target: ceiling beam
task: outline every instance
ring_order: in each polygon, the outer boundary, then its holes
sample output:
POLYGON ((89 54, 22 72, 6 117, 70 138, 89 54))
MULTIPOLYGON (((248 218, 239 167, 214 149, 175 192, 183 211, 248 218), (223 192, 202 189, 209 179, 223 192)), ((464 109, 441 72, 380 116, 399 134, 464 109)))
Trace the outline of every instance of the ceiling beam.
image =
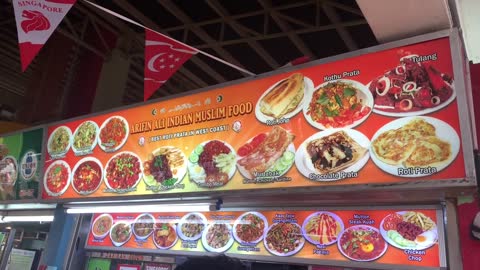
MULTIPOLYGON (((246 31, 244 31, 241 24, 237 21, 233 20, 229 17, 230 15, 228 11, 220 4, 218 0, 207 0, 208 5, 220 16, 225 19, 225 20, 232 28, 235 31, 243 38, 249 37, 246 31)), ((247 42, 250 47, 255 50, 260 57, 273 69, 277 69, 280 66, 278 62, 264 49, 262 45, 255 40, 248 40, 247 42)))
POLYGON ((347 48, 351 51, 357 50, 358 46, 348 31, 344 26, 340 25, 341 21, 334 7, 332 7, 329 3, 331 2, 326 2, 322 4, 322 8, 325 13, 330 21, 335 25, 336 30, 340 37, 344 42, 347 48))

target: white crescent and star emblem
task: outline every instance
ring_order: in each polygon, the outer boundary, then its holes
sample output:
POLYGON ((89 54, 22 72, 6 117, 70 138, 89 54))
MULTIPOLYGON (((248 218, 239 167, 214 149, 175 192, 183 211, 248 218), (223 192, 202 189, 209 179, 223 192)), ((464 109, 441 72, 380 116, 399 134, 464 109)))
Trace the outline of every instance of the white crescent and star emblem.
POLYGON ((163 55, 166 53, 160 53, 155 55, 148 61, 147 65, 148 69, 153 72, 161 72, 155 68, 154 65, 155 61, 163 55))

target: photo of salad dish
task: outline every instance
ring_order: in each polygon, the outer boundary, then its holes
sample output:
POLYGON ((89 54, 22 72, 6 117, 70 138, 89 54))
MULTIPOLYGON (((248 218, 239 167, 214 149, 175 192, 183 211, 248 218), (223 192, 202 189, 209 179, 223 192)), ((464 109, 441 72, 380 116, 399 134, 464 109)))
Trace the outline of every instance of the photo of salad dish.
POLYGON ((95 239, 102 239, 106 237, 109 233, 112 225, 113 223, 113 219, 111 215, 107 214, 102 214, 96 218, 92 224, 92 233, 95 239))
POLYGON ((97 143, 97 139, 99 130, 98 126, 95 122, 91 121, 85 121, 77 127, 74 133, 73 138, 72 149, 76 155, 89 154, 95 147, 97 143))
POLYGON ((266 231, 268 227, 268 222, 264 215, 258 212, 247 212, 238 217, 233 226, 234 230, 233 232, 235 240, 239 243, 245 245, 256 244, 262 240, 266 231))
POLYGON ((103 176, 103 169, 101 164, 99 160, 95 158, 91 157, 86 157, 78 162, 75 166, 73 170, 73 174, 72 185, 73 189, 79 194, 83 195, 87 195, 91 194, 96 191, 99 187, 101 183, 103 176))
POLYGON ((71 174, 71 170, 69 166, 65 161, 61 160, 57 160, 52 163, 47 169, 44 176, 44 186, 45 190, 49 196, 59 196, 63 194, 68 188, 70 182, 71 174))
POLYGON ((290 256, 295 254, 300 251, 303 247, 305 240, 303 236, 301 228, 298 224, 294 223, 274 223, 269 229, 264 239, 264 244, 267 250, 274 255, 279 256, 290 256))
POLYGON ((293 165, 295 157, 295 149, 293 143, 295 136, 288 131, 278 126, 274 126, 270 132, 266 133, 260 133, 251 139, 239 148, 238 153, 239 158, 237 162, 239 172, 245 177, 249 179, 252 179, 260 177, 278 177, 286 173, 293 165))
POLYGON ((127 242, 128 242, 132 235, 131 225, 129 223, 123 222, 116 222, 112 227, 110 231, 110 237, 113 244, 113 245, 118 247, 123 245, 127 242))
POLYGON ((174 225, 169 223, 156 223, 153 235, 153 241, 157 248, 162 249, 169 249, 174 246, 178 239, 178 237, 174 225))
POLYGON ((133 224, 133 232, 136 238, 142 240, 148 238, 153 231, 154 230, 155 220, 153 216, 149 214, 140 214, 135 220, 133 224))
POLYGON ((233 176, 236 170, 235 161, 236 163, 236 154, 233 148, 227 143, 217 140, 211 140, 198 145, 194 150, 189 157, 188 169, 190 180, 202 187, 217 187, 226 185, 233 176))
POLYGON ((212 252, 217 252, 219 253, 227 251, 230 248, 234 241, 232 235, 232 229, 230 224, 220 223, 213 223, 208 226, 204 231, 202 237, 202 242, 203 246, 207 251, 212 252))
POLYGON ((428 62, 414 61, 419 55, 409 55, 401 58, 399 64, 395 67, 371 81, 369 85, 369 89, 374 97, 374 112, 379 114, 397 117, 421 115, 433 112, 442 108, 452 102, 455 98, 455 93, 452 86, 453 80, 449 74, 442 73, 435 68, 433 62, 428 62))
POLYGON ((438 242, 438 234, 436 224, 432 219, 421 212, 415 211, 401 211, 387 215, 382 221, 380 225, 380 232, 384 239, 390 244, 400 249, 423 250, 429 248, 438 242))
POLYGON ((376 228, 365 225, 356 225, 346 229, 340 234, 338 242, 338 248, 344 256, 354 261, 372 261, 381 257, 386 251, 388 246, 376 228))
POLYGON ((329 212, 316 212, 307 217, 304 222, 302 227, 302 231, 306 239, 311 243, 315 245, 330 245, 334 243, 338 240, 338 235, 343 231, 344 227, 343 222, 339 216, 333 213, 329 212))
POLYGON ((98 143, 101 149, 106 152, 113 152, 119 150, 125 143, 128 137, 129 131, 128 123, 126 119, 120 116, 112 116, 105 121, 100 128, 99 141, 98 143))
POLYGON ((178 224, 178 234, 183 240, 192 241, 198 240, 201 237, 207 223, 207 219, 203 214, 199 213, 190 213, 182 217, 182 218, 178 224))
POLYGON ((52 158, 61 158, 67 153, 71 146, 72 136, 71 130, 65 126, 60 126, 53 131, 50 135, 48 140, 47 147, 48 152, 52 158))
POLYGON ((186 174, 187 168, 187 159, 184 153, 179 148, 171 146, 164 146, 166 147, 161 147, 155 150, 149 155, 147 160, 143 163, 144 173, 144 181, 146 185, 153 188, 158 187, 173 188, 177 183, 181 182, 186 174))
POLYGON ((139 157, 135 154, 131 152, 122 152, 115 155, 109 160, 105 169, 105 182, 108 188, 113 190, 116 192, 125 192, 132 191, 136 186, 139 182, 142 176, 142 165, 139 157))
POLYGON ((333 128, 351 128, 356 126, 363 122, 371 113, 373 105, 373 97, 367 87, 356 81, 343 79, 339 80, 326 82, 317 87, 309 96, 309 101, 304 108, 303 112, 307 122, 316 128, 323 130, 333 128))

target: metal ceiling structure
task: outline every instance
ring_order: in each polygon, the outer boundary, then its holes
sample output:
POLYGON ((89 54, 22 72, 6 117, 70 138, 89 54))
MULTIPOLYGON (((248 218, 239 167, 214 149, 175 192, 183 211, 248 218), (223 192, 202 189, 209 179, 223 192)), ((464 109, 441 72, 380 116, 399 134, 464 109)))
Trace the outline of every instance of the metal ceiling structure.
MULTIPOLYGON (((370 46, 376 45, 377 41, 355 0, 304 0, 300 1, 278 0, 255 0, 235 1, 207 0, 203 1, 187 0, 156 0, 144 1, 124 0, 102 1, 92 1, 132 19, 144 25, 257 74, 277 69, 290 61, 302 56, 318 59, 370 46)), ((79 0, 67 15, 57 30, 57 34, 63 35, 75 41, 76 46, 71 51, 71 62, 62 82, 65 90, 75 83, 75 61, 87 54, 94 54, 105 58, 109 56, 110 48, 100 34, 106 30, 118 36, 117 46, 130 58, 130 68, 123 101, 127 104, 143 101, 144 37, 144 30, 140 27, 130 24, 85 3, 79 0), (91 39, 91 32, 96 33, 97 39, 91 39)), ((16 30, 13 10, 10 1, 2 0, 0 8, 0 41, 2 49, 0 51, 0 102, 14 106, 20 106, 30 79, 37 67, 38 55, 25 73, 21 73, 16 30)), ((198 53, 188 61, 152 98, 162 97, 249 76, 198 53)))

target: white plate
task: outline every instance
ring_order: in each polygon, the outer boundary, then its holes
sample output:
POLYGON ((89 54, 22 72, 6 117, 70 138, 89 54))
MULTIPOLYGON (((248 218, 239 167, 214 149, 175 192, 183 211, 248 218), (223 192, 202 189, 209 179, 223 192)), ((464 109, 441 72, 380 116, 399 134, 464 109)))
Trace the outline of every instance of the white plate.
POLYGON ((72 187, 75 191, 76 192, 81 195, 88 195, 94 193, 101 185, 103 177, 104 169, 101 163, 97 158, 91 157, 86 157, 77 162, 73 169, 71 185, 72 185, 72 187), (100 170, 100 174, 101 174, 99 183, 97 186, 94 190, 88 192, 84 192, 78 191, 74 184, 75 173, 80 165, 87 161, 91 161, 95 163, 99 166, 100 170))
POLYGON ((322 124, 315 121, 307 113, 309 109, 310 102, 312 99, 314 94, 319 88, 323 87, 328 84, 336 82, 341 82, 346 83, 351 85, 357 89, 357 97, 360 97, 363 101, 363 105, 371 109, 369 113, 360 119, 353 122, 352 124, 341 127, 342 128, 352 128, 359 125, 367 119, 370 115, 374 104, 373 97, 370 91, 366 86, 361 83, 357 81, 345 79, 341 79, 335 80, 325 82, 321 84, 311 91, 305 93, 306 97, 303 109, 303 113, 305 118, 309 124, 318 129, 322 130, 331 129, 326 127, 322 124))
POLYGON ((204 230, 202 236, 202 244, 205 249, 210 252, 222 253, 226 251, 231 247, 234 242, 234 239, 232 233, 232 228, 230 224, 221 222, 216 222, 208 225, 204 230), (214 248, 210 246, 207 242, 207 241, 206 237, 209 229, 215 225, 216 224, 222 224, 226 225, 227 229, 229 230, 228 235, 229 235, 229 239, 227 243, 222 247, 218 248, 214 248))
MULTIPOLYGON (((295 163, 298 170, 306 177, 310 179, 310 174, 321 175, 315 168, 307 151, 307 145, 310 141, 324 137, 332 134, 339 131, 343 131, 361 146, 367 149, 366 154, 356 162, 350 166, 341 171, 348 172, 357 172, 363 168, 368 161, 370 156, 369 152, 370 144, 370 140, 362 133, 356 130, 352 129, 331 129, 329 130, 321 131, 311 136, 302 143, 298 149, 295 156, 295 163)), ((344 178, 332 178, 327 177, 323 178, 314 180, 323 182, 340 180, 344 178)))
MULTIPOLYGON (((286 253, 280 253, 273 249, 270 249, 267 242, 267 237, 268 233, 272 228, 274 226, 278 224, 279 223, 275 223, 271 225, 268 230, 265 234, 264 239, 264 245, 267 250, 272 254, 278 256, 284 257, 291 256, 299 252, 303 247, 305 243, 305 238, 302 236, 300 239, 301 243, 299 245, 296 249, 286 253)), ((296 223, 291 223, 289 224, 293 224, 298 227, 300 232, 302 232, 301 226, 296 223)))
MULTIPOLYGON (((314 87, 313 81, 309 78, 305 76, 304 77, 304 95, 302 99, 294 110, 289 113, 285 114, 282 118, 283 119, 287 119, 291 118, 300 112, 304 106, 304 104, 306 101, 306 93, 311 92, 314 87)), ((270 91, 282 81, 288 78, 283 78, 267 89, 258 100, 256 104, 255 111, 255 115, 257 119, 258 120, 263 123, 267 123, 267 121, 271 121, 275 120, 275 118, 271 116, 266 115, 261 112, 261 102, 260 102, 270 91)))
POLYGON ((109 214, 100 214, 92 223, 91 228, 91 232, 95 239, 99 239, 100 240, 105 238, 110 232, 110 230, 113 225, 113 217, 109 214), (98 220, 104 217, 106 217, 110 219, 111 221, 111 225, 110 227, 104 234, 100 235, 96 235, 93 230, 93 227, 98 220))
POLYGON ((104 175, 103 175, 105 183, 108 189, 115 190, 115 191, 120 193, 124 192, 128 192, 128 190, 135 188, 138 184, 142 178, 143 171, 143 167, 141 159, 135 153, 127 151, 126 151, 121 152, 116 154, 112 157, 110 159, 104 168, 104 175), (138 178, 133 186, 125 190, 123 189, 113 189, 110 185, 107 178, 107 172, 110 162, 114 159, 123 154, 128 154, 133 156, 137 158, 139 163, 139 167, 140 171, 138 175, 138 178))
MULTIPOLYGON (((439 166, 435 166, 438 172, 444 169, 454 161, 460 149, 460 140, 457 133, 450 125, 443 121, 438 119, 426 116, 416 116, 414 117, 408 117, 397 119, 386 124, 375 133, 372 139, 372 143, 384 132, 402 127, 414 119, 418 118, 426 121, 434 126, 436 130, 436 136, 444 141, 449 142, 451 146, 451 154, 448 160, 444 162, 439 166)), ((383 162, 377 158, 374 148, 371 145, 372 160, 379 168, 388 173, 396 176, 412 178, 413 177, 421 177, 431 175, 429 174, 418 174, 398 175, 398 168, 405 168, 400 165, 391 165, 383 162)))
POLYGON ((49 154, 52 158, 59 158, 64 157, 70 148, 72 144, 72 140, 73 140, 71 129, 66 126, 59 126, 61 127, 57 127, 50 135, 47 144, 47 150, 49 154), (60 130, 61 129, 65 129, 67 132, 69 137, 69 141, 67 147, 63 151, 56 153, 52 152, 52 151, 50 148, 50 144, 53 138, 53 136, 56 132, 60 130))
POLYGON ((313 213, 306 218, 302 226, 302 232, 306 240, 315 245, 323 245, 327 246, 332 244, 336 242, 338 239, 340 234, 344 229, 344 225, 342 219, 337 215, 331 212, 325 211, 319 211, 321 212, 317 212, 313 213), (322 244, 315 240, 313 240, 307 232, 306 227, 310 219, 320 215, 322 214, 326 214, 330 216, 336 221, 339 223, 340 227, 340 231, 335 240, 333 240, 327 243, 322 244))
MULTIPOLYGON (((385 219, 388 215, 381 221, 380 226, 380 232, 385 241, 386 241, 391 245, 397 248, 404 250, 410 249, 411 250, 424 250, 429 248, 436 244, 438 240, 438 233, 437 228, 436 226, 430 230, 428 231, 435 231, 437 235, 437 239, 436 239, 427 245, 423 246, 418 245, 411 247, 405 247, 398 244, 390 238, 388 236, 388 232, 384 230, 383 226, 384 222, 385 219)), ((401 211, 399 212, 395 212, 400 215, 404 215, 407 211, 401 211)))
POLYGON ((262 214, 258 212, 246 212, 237 218, 233 225, 233 233, 235 240, 239 243, 243 245, 250 245, 259 243, 263 238, 268 228, 268 222, 265 216, 262 214), (237 231, 236 229, 237 225, 241 225, 242 218, 249 214, 252 214, 258 217, 263 220, 264 224, 264 230, 261 236, 257 239, 253 241, 249 242, 244 241, 237 235, 237 231))
POLYGON ((75 154, 79 155, 83 154, 84 155, 92 151, 94 151, 93 150, 97 144, 99 132, 99 128, 96 122, 88 120, 89 121, 82 122, 76 129, 72 138, 72 150, 73 150, 75 154), (84 149, 77 149, 74 143, 74 139, 77 134, 79 131, 80 127, 87 123, 91 123, 94 125, 95 129, 95 137, 93 141, 91 146, 84 149))
MULTIPOLYGON (((393 112, 376 109, 374 105, 373 110, 374 113, 386 116, 393 117, 401 117, 416 116, 429 114, 444 108, 445 107, 455 100, 456 96, 456 94, 455 90, 453 86, 454 84, 450 85, 450 84, 446 82, 447 84, 451 86, 452 90, 453 91, 451 96, 444 102, 434 107, 421 110, 406 112, 393 112)), ((371 82, 367 85, 368 89, 371 83, 371 82)))
POLYGON ((190 223, 192 222, 187 222, 187 218, 192 215, 196 215, 196 216, 200 217, 201 221, 200 221, 204 226, 203 230, 205 230, 205 226, 206 227, 208 222, 206 218, 203 214, 196 212, 194 213, 190 213, 183 216, 180 220, 177 226, 177 235, 182 239, 188 241, 195 241, 199 239, 202 236, 203 232, 203 231, 200 232, 196 235, 192 237, 185 236, 181 230, 182 224, 186 223, 190 223))
POLYGON ((346 229, 342 232, 339 234, 337 243, 338 249, 345 257, 353 261, 365 262, 377 260, 379 258, 384 255, 388 247, 388 243, 386 242, 385 241, 385 246, 382 252, 374 258, 362 260, 353 258, 344 253, 343 249, 341 247, 342 244, 341 241, 343 234, 351 230, 367 229, 369 230, 376 231, 379 235, 380 239, 384 241, 378 229, 374 227, 366 225, 356 225, 346 229))
MULTIPOLYGON (((200 185, 205 184, 205 180, 196 178, 192 178, 190 171, 196 165, 198 165, 198 162, 194 163, 192 163, 188 158, 188 164, 189 176, 190 180, 200 185)), ((232 146, 226 142, 225 141, 217 140, 215 141, 219 141, 223 143, 231 150, 231 154, 233 154, 236 158, 236 152, 232 146)), ((236 167, 234 164, 228 174, 228 177, 229 181, 230 181, 236 171, 236 167)), ((203 142, 199 145, 205 146, 208 142, 214 141, 215 140, 210 140, 208 141, 203 142)), ((191 152, 195 151, 195 149, 191 152)))
POLYGON ((110 236, 111 242, 112 242, 114 246, 119 247, 123 245, 129 241, 132 235, 132 228, 131 224, 123 221, 121 221, 112 225, 111 229, 110 230, 110 236), (119 224, 124 224, 130 227, 130 232, 128 238, 123 242, 117 242, 113 240, 112 236, 112 232, 115 226, 119 224))
POLYGON ((129 135, 129 127, 128 123, 126 119, 120 116, 117 115, 115 116, 110 117, 104 121, 100 128, 98 136, 98 144, 101 149, 106 152, 114 152, 120 149, 126 142, 129 135), (123 139, 116 147, 112 148, 106 146, 102 144, 102 140, 100 135, 102 130, 111 119, 114 119, 112 118, 117 118, 121 120, 124 123, 126 131, 125 137, 123 139))
POLYGON ((160 246, 155 240, 155 235, 154 235, 156 228, 154 228, 152 236, 152 240, 155 245, 158 249, 166 250, 171 248, 172 247, 176 244, 178 240, 178 236, 177 231, 174 224, 168 224, 168 226, 170 226, 172 228, 176 235, 175 241, 170 245, 166 247, 160 246))
POLYGON ((56 197, 61 195, 66 192, 70 184, 71 178, 72 178, 72 174, 70 166, 65 161, 61 160, 56 160, 58 161, 55 161, 51 164, 50 165, 45 172, 44 177, 44 186, 45 190, 49 196, 53 196, 56 197), (58 164, 62 165, 66 167, 68 172, 68 176, 67 181, 64 188, 59 192, 57 193, 55 193, 49 190, 47 183, 47 179, 48 173, 53 167, 53 166, 57 165, 58 164))
MULTIPOLYGON (((154 153, 164 148, 174 148, 179 149, 183 158, 184 162, 183 166, 177 168, 177 171, 174 175, 172 172, 172 178, 177 178, 177 180, 172 186, 172 188, 183 180, 186 174, 188 161, 184 153, 179 148, 172 146, 166 146, 155 149, 152 153, 155 156, 157 156, 154 153)), ((154 186, 152 187, 159 186, 163 186, 162 184, 157 182, 156 181, 152 175, 146 175, 144 172, 144 181, 147 186, 154 186), (157 185, 148 185, 146 180, 154 182, 155 180, 156 184, 157 185)))
POLYGON ((132 224, 131 228, 134 235, 136 239, 143 240, 147 239, 153 232, 155 228, 155 219, 153 215, 146 213, 144 213, 137 216, 132 224), (140 236, 135 233, 135 228, 134 230, 135 224, 142 218, 144 217, 147 216, 151 219, 153 227, 153 229, 151 232, 144 236, 140 236))

